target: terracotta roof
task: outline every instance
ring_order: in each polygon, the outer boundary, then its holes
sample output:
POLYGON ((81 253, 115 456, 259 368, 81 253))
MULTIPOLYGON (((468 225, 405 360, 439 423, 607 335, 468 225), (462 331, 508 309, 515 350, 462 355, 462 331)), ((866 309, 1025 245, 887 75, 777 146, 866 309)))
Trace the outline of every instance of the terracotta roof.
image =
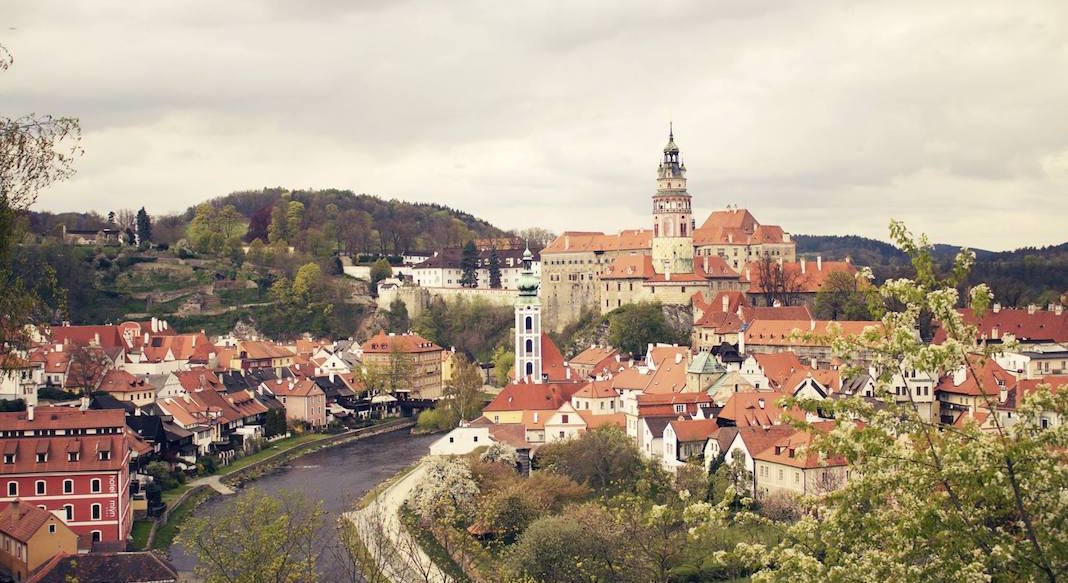
POLYGON ((12 538, 25 543, 45 525, 54 515, 47 511, 43 510, 32 504, 15 500, 11 502, 0 502, 0 532, 12 538))
POLYGON ((781 388, 786 392, 794 392, 806 380, 810 378, 814 380, 828 391, 828 395, 841 391, 841 377, 838 371, 826 369, 811 369, 808 366, 796 371, 788 378, 786 382, 781 388))
POLYGON ((270 381, 265 384, 273 394, 280 396, 300 396, 304 397, 318 393, 323 393, 314 380, 309 378, 303 378, 292 381, 287 379, 270 381))
POLYGON ((1055 393, 1061 390, 1068 389, 1068 375, 1050 375, 1041 378, 1021 380, 1017 382, 1016 387, 1021 400, 1037 391, 1040 385, 1049 385, 1051 392, 1055 393))
POLYGON ((77 581, 81 583, 168 583, 178 581, 177 571, 164 559, 153 551, 140 551, 142 552, 96 553, 72 555, 57 555, 46 563, 25 582, 28 583, 64 583, 68 581, 77 581))
POLYGON ((707 393, 701 392, 677 392, 675 393, 644 393, 636 396, 636 402, 640 408, 648 406, 663 405, 711 403, 712 399, 707 393))
POLYGON ((777 405, 778 401, 788 395, 781 392, 740 392, 732 395, 724 405, 716 418, 735 422, 733 423, 739 427, 750 426, 764 426, 780 424, 783 416, 787 414, 794 418, 801 419, 804 415, 800 409, 796 408, 789 411, 785 411, 777 405))
POLYGON ((598 415, 592 411, 584 410, 575 411, 583 420, 587 424, 587 429, 592 430, 600 427, 609 426, 615 426, 621 428, 625 428, 625 415, 621 413, 598 415))
MULTIPOLYGON (((5 454, 15 454, 14 462, 0 464, 0 475, 51 472, 111 471, 121 469, 126 463, 130 445, 128 434, 124 431, 114 434, 71 436, 29 437, 7 438, 1 441, 5 454), (99 451, 110 452, 108 459, 100 459, 99 451), (77 459, 71 462, 68 453, 78 453, 77 459), (37 462, 37 454, 45 454, 45 461, 37 462)), ((122 415, 122 410, 112 410, 122 415)))
POLYGON ((417 334, 401 334, 393 335, 381 331, 362 344, 362 350, 366 353, 390 353, 395 345, 397 350, 406 353, 414 353, 440 351, 441 347, 417 334))
MULTIPOLYGON (((810 332, 817 334, 827 334, 832 321, 819 320, 753 320, 744 331, 744 340, 747 345, 778 346, 808 346, 821 345, 816 342, 793 337, 795 330, 801 335, 810 332)), ((882 329, 882 323, 877 321, 833 321, 840 327, 843 335, 861 335, 868 326, 882 329)))
POLYGON ((568 361, 573 365, 596 366, 604 360, 608 358, 612 358, 619 352, 615 349, 608 346, 590 346, 568 361))
POLYGON ((646 393, 676 393, 684 390, 686 386, 686 373, 689 360, 689 349, 685 347, 672 347, 670 348, 654 348, 654 356, 658 356, 657 351, 665 355, 661 358, 655 358, 656 368, 649 382, 644 389, 646 393))
MULTIPOLYGON (((801 293, 815 293, 819 291, 830 274, 837 272, 855 274, 859 271, 852 263, 845 261, 812 261, 804 260, 805 269, 803 274, 801 270, 802 262, 783 262, 782 266, 783 272, 794 279, 801 293)), ((764 290, 761 279, 759 262, 749 262, 743 271, 743 279, 750 281, 749 294, 762 294, 764 290)))
POLYGON ((688 419, 680 420, 676 419, 670 423, 678 442, 685 442, 705 441, 719 429, 715 419, 688 419))
POLYGON ((275 344, 271 342, 245 340, 238 343, 238 354, 244 352, 249 359, 258 360, 273 358, 286 358, 295 356, 293 352, 281 346, 275 344))
POLYGON ((137 377, 124 370, 112 369, 105 374, 98 387, 98 390, 109 393, 123 393, 142 392, 148 390, 155 392, 155 387, 144 378, 137 377))
POLYGON ((552 383, 569 382, 578 382, 579 380, 573 373, 569 379, 567 370, 570 368, 565 366, 565 361, 562 354, 551 338, 547 333, 542 332, 541 339, 542 374, 547 376, 548 382, 552 383))
POLYGON ((978 380, 966 366, 953 374, 944 375, 934 389, 936 393, 940 392, 973 396, 980 396, 987 395, 997 400, 1002 387, 1009 389, 1015 387, 1017 381, 1015 376, 1004 369, 992 359, 983 360, 977 356, 969 355, 968 359, 978 375, 978 380))
POLYGON ((52 350, 45 355, 45 373, 66 373, 71 361, 71 353, 65 350, 61 351, 52 350))
POLYGON ((612 384, 611 380, 604 380, 600 381, 592 381, 583 386, 572 396, 582 398, 607 398, 618 397, 619 393, 616 389, 612 388, 612 384))
POLYGON ((741 229, 749 232, 753 232, 759 224, 754 217, 748 210, 749 209, 729 209, 714 211, 710 214, 698 230, 702 229, 721 228, 741 229))
POLYGON ((510 445, 518 449, 522 449, 530 447, 526 439, 526 428, 522 423, 510 424, 494 424, 490 423, 488 427, 490 435, 496 441, 510 445))
POLYGON ((763 307, 762 306, 743 308, 743 319, 748 322, 755 320, 813 320, 812 315, 809 309, 806 305, 795 306, 763 307))
POLYGON ((808 453, 802 450, 813 442, 813 434, 824 433, 833 429, 835 421, 826 422, 814 423, 811 432, 797 430, 790 434, 773 441, 767 448, 760 452, 752 454, 754 458, 799 468, 808 469, 822 467, 846 465, 846 460, 841 456, 836 456, 825 458, 816 452, 808 453))
POLYGON ((797 354, 789 351, 774 353, 762 353, 752 354, 754 358, 774 389, 782 387, 794 372, 804 368, 797 354))
POLYGON ((572 395, 580 389, 582 385, 571 383, 514 383, 505 386, 499 394, 483 409, 483 413, 498 411, 542 411, 549 410, 554 411, 571 399, 572 395))
POLYGON ((325 339, 312 340, 300 338, 295 341, 295 350, 298 355, 310 355, 317 351, 319 348, 328 347, 333 343, 325 339))
POLYGON ((16 430, 21 431, 43 429, 81 429, 120 428, 125 426, 125 413, 121 410, 83 410, 69 407, 44 406, 35 408, 33 420, 28 419, 28 411, 0 413, 0 426, 5 430, 16 430))
POLYGON ((693 306, 705 313, 714 311, 719 312, 723 312, 736 313, 740 307, 749 307, 750 304, 744 292, 740 291, 718 291, 710 300, 706 298, 704 292, 697 292, 691 298, 693 306), (724 310, 724 298, 727 302, 726 310, 724 310))
POLYGON ((624 230, 617 234, 606 234, 602 232, 587 232, 567 231, 562 234, 541 251, 542 254, 590 252, 597 251, 616 251, 648 249, 651 247, 652 231, 647 229, 638 230, 624 230))
POLYGON ((709 279, 718 278, 738 278, 738 273, 729 267, 723 259, 718 256, 707 256, 693 257, 693 272, 671 273, 669 279, 666 273, 658 273, 654 269, 651 256, 644 255, 625 255, 615 258, 612 263, 607 266, 601 275, 601 279, 641 279, 651 283, 692 282, 703 282, 709 279))
MULTIPOLYGON (((1012 334, 1019 340, 1031 341, 1046 340, 1057 342, 1068 342, 1068 310, 1062 310, 1059 315, 1054 311, 1036 310, 1032 313, 1026 309, 1001 308, 996 312, 990 309, 977 318, 971 309, 958 310, 966 322, 977 326, 980 337, 997 340, 1006 334, 1012 334)), ((947 335, 940 325, 935 331, 933 342, 937 344, 943 343, 947 335)))
POLYGON ((652 378, 652 371, 646 370, 644 374, 641 367, 633 366, 625 369, 613 375, 611 379, 612 387, 618 391, 631 390, 644 391, 652 378))
POLYGON ((203 363, 207 363, 210 354, 217 350, 205 334, 201 333, 196 334, 166 335, 151 335, 148 342, 143 344, 141 349, 147 362, 162 362, 166 360, 168 353, 176 360, 184 360, 203 363))
POLYGON ((181 385, 187 392, 191 392, 201 388, 206 388, 218 391, 224 391, 225 387, 220 378, 211 370, 204 368, 194 368, 194 369, 183 371, 177 371, 173 373, 176 377, 181 385))
MULTIPOLYGON (((735 428, 736 434, 740 437, 746 448, 751 456, 765 450, 778 440, 793 434, 797 431, 794 427, 786 425, 757 426, 742 426, 735 428)), ((730 428, 726 428, 720 431, 724 431, 730 428)))

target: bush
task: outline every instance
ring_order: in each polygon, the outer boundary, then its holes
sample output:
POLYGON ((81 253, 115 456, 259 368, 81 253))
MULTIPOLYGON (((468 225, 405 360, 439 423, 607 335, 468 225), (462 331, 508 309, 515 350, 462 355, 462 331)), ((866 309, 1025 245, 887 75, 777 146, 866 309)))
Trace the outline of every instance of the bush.
POLYGON ((38 398, 53 401, 66 401, 78 398, 77 394, 62 389, 51 387, 45 387, 38 390, 38 398))
POLYGON ((766 496, 760 501, 760 513, 769 519, 781 522, 794 522, 800 518, 802 511, 798 498, 791 494, 783 492, 777 492, 766 496))

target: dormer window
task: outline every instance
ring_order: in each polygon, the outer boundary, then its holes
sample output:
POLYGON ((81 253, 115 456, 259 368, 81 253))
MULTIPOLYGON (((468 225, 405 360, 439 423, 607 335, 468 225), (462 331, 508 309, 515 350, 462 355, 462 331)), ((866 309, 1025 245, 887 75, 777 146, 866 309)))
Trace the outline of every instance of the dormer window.
POLYGON ((15 454, 13 453, 5 453, 4 456, 4 463, 7 464, 13 464, 15 460, 15 454))
POLYGON ((80 456, 79 452, 68 452, 68 461, 70 462, 74 462, 79 461, 80 456))
POLYGON ((43 463, 47 461, 47 453, 37 453, 36 456, 36 462, 39 463, 43 463))
POLYGON ((99 459, 102 460, 109 460, 111 459, 110 452, 111 451, 105 450, 99 452, 99 459))

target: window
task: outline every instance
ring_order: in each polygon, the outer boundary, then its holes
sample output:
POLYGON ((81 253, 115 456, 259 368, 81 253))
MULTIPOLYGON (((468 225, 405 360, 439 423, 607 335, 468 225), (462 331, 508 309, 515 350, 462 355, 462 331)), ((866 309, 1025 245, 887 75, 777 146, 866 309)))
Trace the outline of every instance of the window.
POLYGON ((525 349, 527 354, 532 354, 533 352, 533 342, 530 338, 525 341, 525 349))
POLYGON ((49 534, 55 534, 56 532, 56 525, 54 524, 49 524, 48 530, 49 534))
POLYGON ((67 504, 63 506, 65 514, 65 520, 69 522, 73 520, 73 505, 67 504))
POLYGON ((783 478, 783 471, 784 470, 780 469, 778 471, 778 479, 781 481, 783 478))
POLYGON ((526 375, 532 375, 534 371, 533 363, 527 361, 526 366, 526 375))
POLYGON ((18 496, 18 485, 16 481, 12 481, 8 483, 7 491, 9 496, 18 496))
POLYGON ((476 435, 474 436, 473 437, 473 442, 477 443, 478 441, 478 436, 476 435))
POLYGON ((92 493, 101 493, 101 479, 92 479, 90 484, 92 493))
POLYGON ((674 408, 675 413, 684 413, 686 408, 684 404, 676 404, 675 403, 674 408))
POLYGON ((454 437, 449 437, 449 443, 454 443, 454 437))
POLYGON ((99 459, 102 460, 110 460, 110 451, 106 450, 99 452, 99 459))
POLYGON ((800 478, 799 472, 794 471, 796 472, 794 472, 795 483, 799 483, 799 476, 800 478))
POLYGON ((93 504, 91 507, 91 520, 100 520, 101 516, 101 504, 93 504))
POLYGON ((562 429, 558 434, 561 439, 565 438, 565 433, 562 429))
POLYGON ((45 495, 46 491, 46 484, 44 480, 39 480, 35 482, 35 490, 37 495, 45 495))
POLYGON ((15 455, 12 453, 6 453, 8 454, 4 454, 4 463, 7 464, 13 464, 14 462, 15 455))
POLYGON ((563 414, 562 417, 562 423, 567 424, 569 421, 569 415, 565 414, 563 414))
POLYGON ((47 453, 37 453, 36 456, 36 462, 39 463, 43 463, 47 461, 47 453))
POLYGON ((100 542, 101 540, 101 532, 99 531, 93 531, 91 532, 92 542, 100 542))
POLYGON ((531 331, 533 326, 532 325, 533 321, 531 316, 526 316, 525 319, 525 330, 527 331, 531 331))

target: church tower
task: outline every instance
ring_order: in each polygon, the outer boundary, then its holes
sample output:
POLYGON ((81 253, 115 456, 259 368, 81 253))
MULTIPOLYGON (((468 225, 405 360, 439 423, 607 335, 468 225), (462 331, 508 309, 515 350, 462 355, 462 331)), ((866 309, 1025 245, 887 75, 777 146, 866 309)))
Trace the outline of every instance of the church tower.
POLYGON ((541 308, 538 292, 540 283, 533 273, 532 266, 533 256, 528 246, 523 255, 523 269, 518 281, 518 296, 515 306, 515 382, 522 382, 524 378, 535 383, 542 383, 541 326, 541 308))
POLYGON ((673 128, 669 126, 669 140, 663 151, 663 158, 658 168, 657 189, 653 197, 653 228, 652 251, 653 267, 659 273, 688 273, 693 271, 693 259, 694 251, 692 233, 695 226, 691 206, 691 197, 687 191, 685 173, 686 169, 680 155, 680 151, 674 141, 673 128))

